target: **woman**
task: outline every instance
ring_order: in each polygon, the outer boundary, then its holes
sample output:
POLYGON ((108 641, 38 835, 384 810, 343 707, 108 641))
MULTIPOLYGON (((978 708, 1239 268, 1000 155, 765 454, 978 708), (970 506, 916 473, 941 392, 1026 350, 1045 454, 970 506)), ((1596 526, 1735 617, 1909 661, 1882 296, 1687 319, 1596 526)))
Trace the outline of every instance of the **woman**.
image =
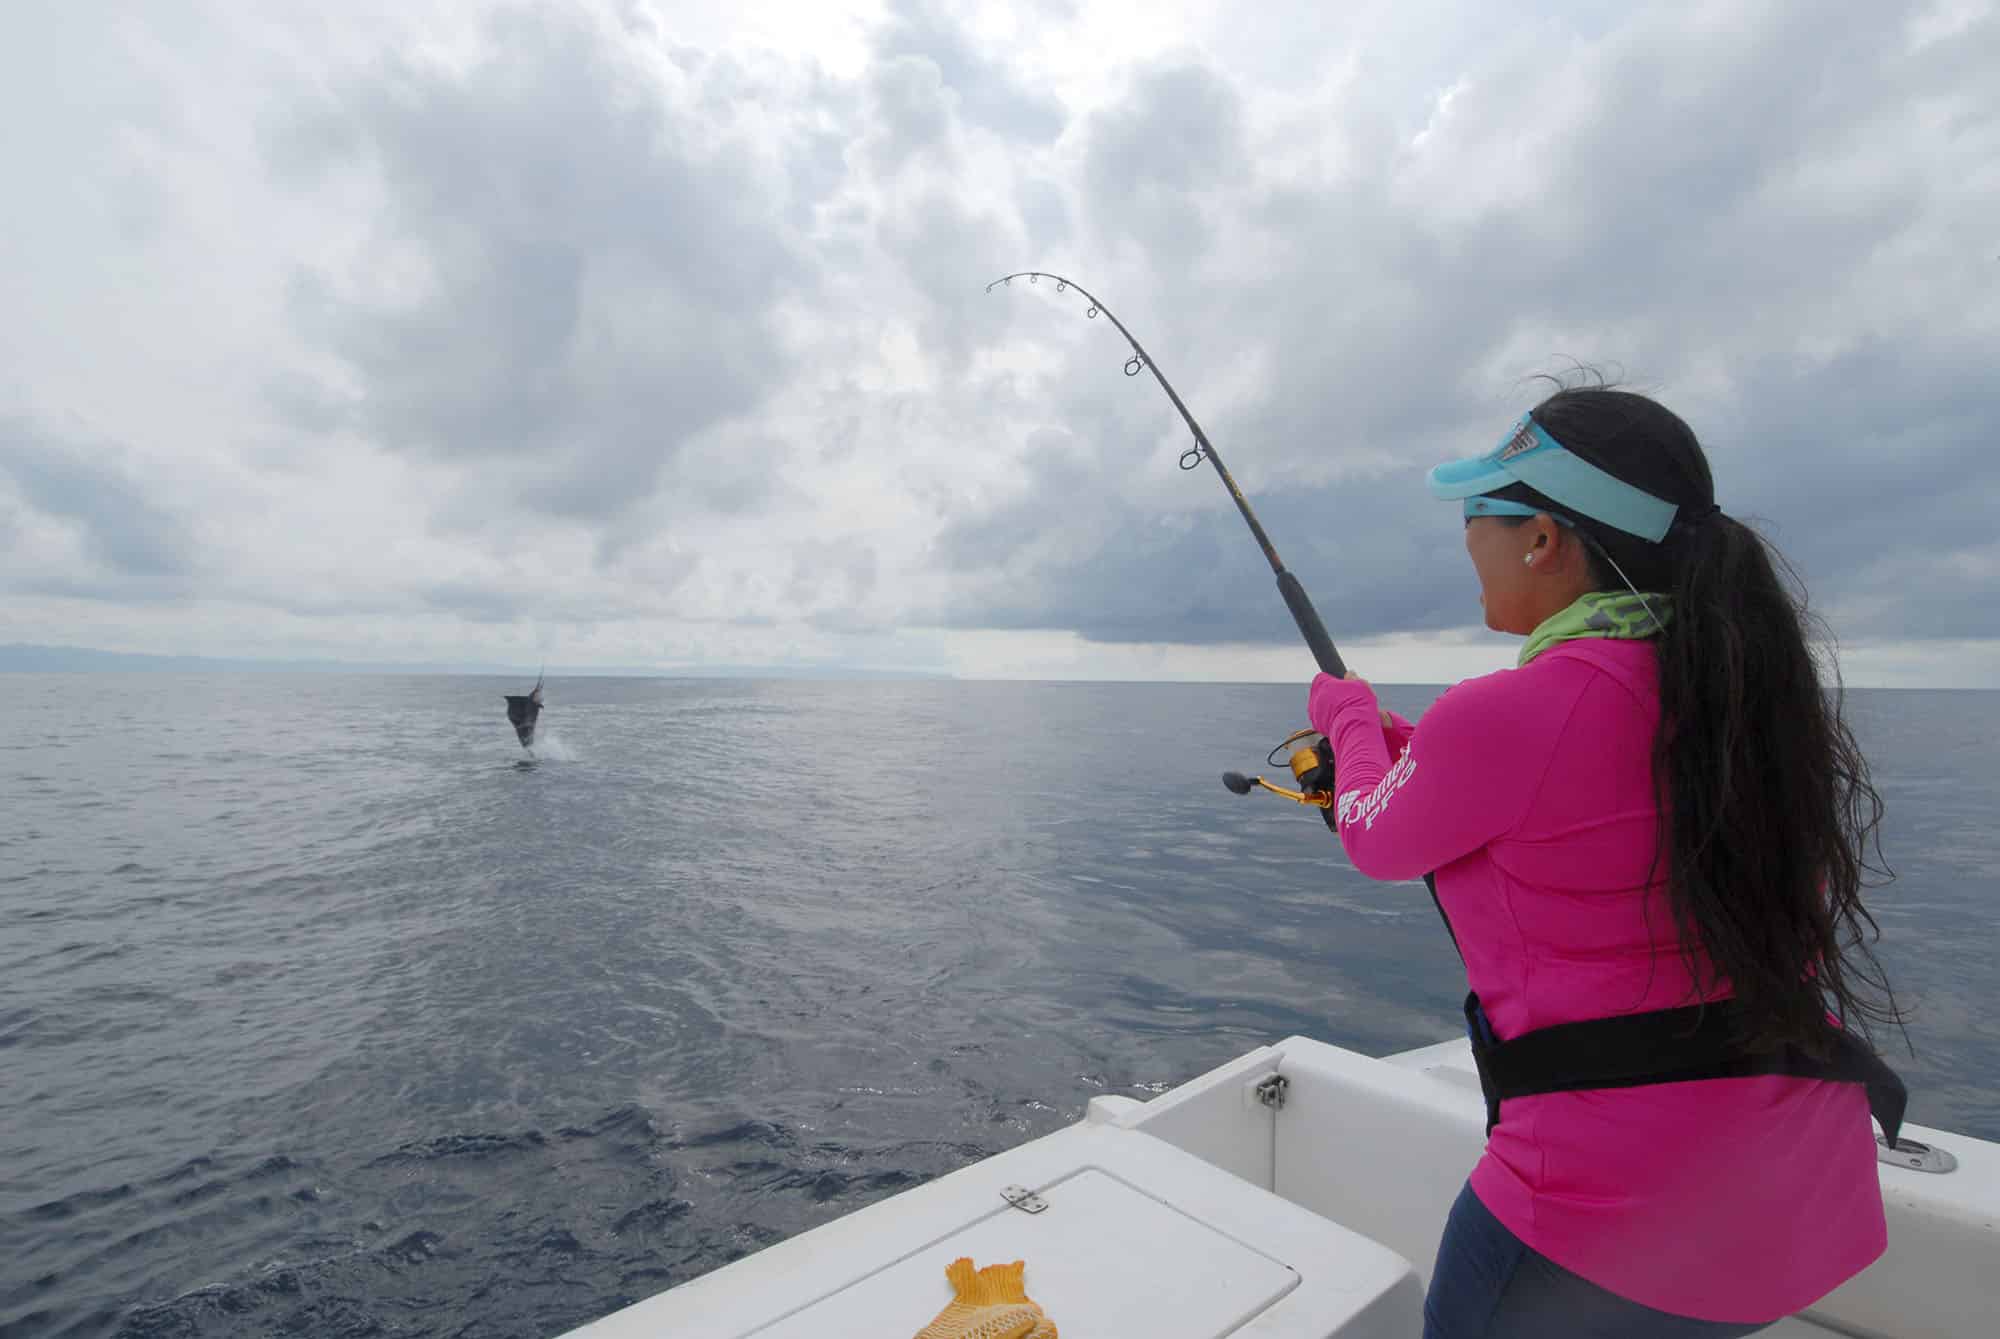
POLYGON ((1544 1335, 1743 1336, 1814 1301, 1880 1256, 1886 1244, 1870 1103, 1893 1125, 1900 1086, 1853 1034, 1898 1015, 1862 932, 1876 930, 1859 897, 1866 847, 1882 808, 1853 739, 1820 681, 1799 605, 1761 538, 1717 509, 1710 469, 1691 429, 1667 409, 1638 394, 1595 388, 1560 390, 1524 418, 1494 452, 1432 470, 1432 493, 1465 504, 1465 534, 1489 628, 1529 636, 1516 668, 1457 684, 1412 727, 1380 710, 1365 681, 1315 678, 1308 713, 1334 752, 1334 825, 1355 868, 1385 881, 1428 876, 1466 964, 1475 1051, 1496 1056, 1598 1029, 1597 1055, 1557 1049, 1556 1076, 1489 1095, 1489 1141, 1446 1225, 1426 1305, 1426 1339, 1544 1335))

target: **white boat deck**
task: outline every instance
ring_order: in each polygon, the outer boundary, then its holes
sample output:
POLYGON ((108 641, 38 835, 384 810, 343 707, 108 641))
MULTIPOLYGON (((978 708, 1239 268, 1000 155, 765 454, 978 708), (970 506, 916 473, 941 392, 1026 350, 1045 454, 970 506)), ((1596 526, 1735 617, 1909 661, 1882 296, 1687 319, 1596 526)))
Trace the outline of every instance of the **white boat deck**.
MULTIPOLYGON (((943 1269, 961 1254, 981 1265, 1024 1259, 1028 1291, 1070 1339, 1131 1335, 1162 1339, 1413 1339, 1421 1332, 1421 1298, 1446 1213, 1483 1146, 1483 1107, 1465 1043, 1452 1041, 1379 1060, 1300 1037, 1249 1053, 1149 1102, 1100 1096, 1082 1122, 841 1218, 571 1332, 575 1339, 797 1339, 825 1335, 912 1336, 950 1299, 943 1269), (1043 1207, 1036 1213, 1008 1202, 1009 1187, 1034 1192, 1043 1207), (1283 1105, 1272 1107, 1258 1092, 1282 1079, 1283 1105)), ((1993 1297, 2000 1275, 2000 1145, 1910 1126, 1904 1136, 1948 1149, 1960 1167, 1942 1176, 1881 1164, 1891 1237, 1886 1257, 1813 1308, 1764 1332, 1785 1339, 1834 1334, 1902 1339, 1994 1339, 1993 1297)))

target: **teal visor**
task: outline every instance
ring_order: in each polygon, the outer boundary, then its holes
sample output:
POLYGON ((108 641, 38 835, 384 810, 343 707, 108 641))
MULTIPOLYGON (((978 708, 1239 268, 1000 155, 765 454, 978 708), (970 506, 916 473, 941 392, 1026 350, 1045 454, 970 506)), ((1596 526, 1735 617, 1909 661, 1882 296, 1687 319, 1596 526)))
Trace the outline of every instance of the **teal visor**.
POLYGON ((1528 415, 1523 415, 1504 440, 1484 456, 1445 463, 1429 470, 1428 485, 1433 496, 1442 500, 1466 499, 1466 519, 1481 515, 1534 515, 1535 507, 1481 496, 1517 483, 1527 485, 1570 511, 1657 544, 1671 527, 1679 507, 1618 479, 1567 450, 1528 415))
MULTIPOLYGON (((1487 496, 1475 496, 1464 499, 1464 518, 1468 521, 1481 516, 1507 516, 1532 517, 1548 509, 1529 504, 1487 496)), ((1569 528, 1574 524, 1569 517, 1560 513, 1550 512, 1552 519, 1569 528)))

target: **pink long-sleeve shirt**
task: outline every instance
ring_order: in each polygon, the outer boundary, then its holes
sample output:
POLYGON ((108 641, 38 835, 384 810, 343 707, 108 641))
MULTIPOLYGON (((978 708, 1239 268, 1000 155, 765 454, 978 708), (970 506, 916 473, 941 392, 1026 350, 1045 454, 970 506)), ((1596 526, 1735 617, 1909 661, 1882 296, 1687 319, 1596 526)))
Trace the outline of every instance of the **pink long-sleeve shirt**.
MULTIPOLYGON (((1465 681, 1441 695, 1415 727, 1382 724, 1371 688, 1321 674, 1310 689, 1309 716, 1336 751, 1336 816, 1343 848, 1358 871, 1378 880, 1412 880, 1430 871, 1488 1020, 1502 1039, 1554 1024, 1678 1006, 1699 998, 1675 940, 1663 869, 1653 869, 1657 814, 1650 755, 1659 711, 1656 655, 1647 641, 1583 639, 1555 644, 1524 667, 1465 681)), ((1771 1075, 1509 1098, 1470 1179, 1473 1192, 1520 1240, 1565 1268, 1635 1302, 1688 1317, 1745 1323, 1773 1320, 1810 1304, 1883 1253, 1886 1231, 1867 1097, 1860 1086, 1771 1075)))

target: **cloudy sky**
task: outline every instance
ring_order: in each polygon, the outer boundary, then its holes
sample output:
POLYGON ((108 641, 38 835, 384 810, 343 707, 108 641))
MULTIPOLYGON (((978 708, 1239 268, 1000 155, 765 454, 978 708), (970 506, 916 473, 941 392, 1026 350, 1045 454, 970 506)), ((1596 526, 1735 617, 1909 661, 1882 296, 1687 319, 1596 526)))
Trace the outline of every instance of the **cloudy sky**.
POLYGON ((1425 466, 1485 449, 1536 396, 1535 374, 1596 364, 1673 405, 1704 437, 1729 511, 1762 520, 1837 633, 1854 683, 2000 684, 2000 4, 1765 4, 1449 3, 697 3, 345 0, 340 4, 49 1, 0 11, 0 640, 209 655, 607 665, 834 664, 988 676, 1302 678, 1311 671, 1260 557, 1213 475, 1176 469, 1187 435, 1157 386, 1119 374, 1127 349, 1074 292, 987 280, 1031 266, 1071 275, 1102 296, 1149 348, 1215 440, 1354 666, 1379 680, 1441 680, 1510 663, 1509 644, 1482 631, 1456 512, 1424 498, 1425 466))

